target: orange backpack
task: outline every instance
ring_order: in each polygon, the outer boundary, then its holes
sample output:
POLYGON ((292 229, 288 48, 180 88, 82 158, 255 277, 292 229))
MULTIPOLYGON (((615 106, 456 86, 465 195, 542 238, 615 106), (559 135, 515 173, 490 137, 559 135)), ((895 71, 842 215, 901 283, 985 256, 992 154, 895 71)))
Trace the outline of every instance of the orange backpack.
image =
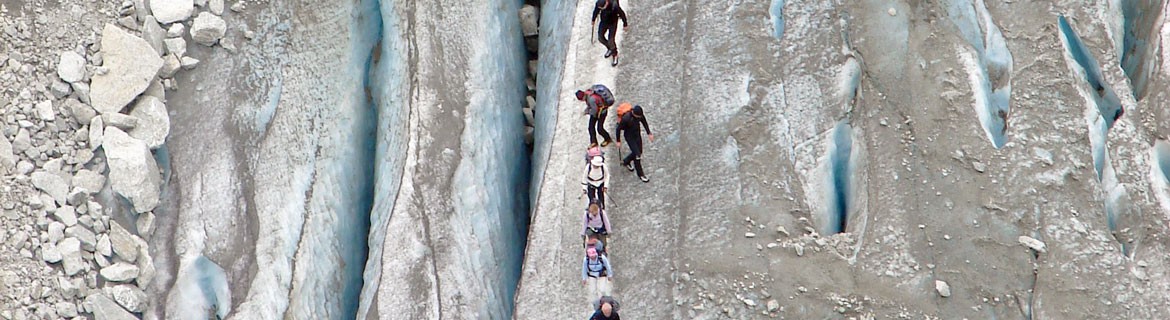
POLYGON ((617 111, 618 122, 620 122, 624 115, 628 113, 632 110, 632 104, 628 102, 623 102, 618 106, 617 111))

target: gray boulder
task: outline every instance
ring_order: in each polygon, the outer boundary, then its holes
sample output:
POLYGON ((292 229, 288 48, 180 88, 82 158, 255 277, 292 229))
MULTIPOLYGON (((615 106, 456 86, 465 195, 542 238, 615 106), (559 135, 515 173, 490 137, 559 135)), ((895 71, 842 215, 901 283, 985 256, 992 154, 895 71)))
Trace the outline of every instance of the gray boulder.
POLYGON ((13 151, 13 147, 6 137, 0 134, 0 175, 9 173, 15 168, 17 159, 13 151))
POLYGON ((112 24, 106 24, 102 34, 101 46, 104 62, 103 67, 109 71, 104 74, 99 74, 92 76, 90 98, 95 110, 102 114, 117 113, 149 86, 150 82, 156 75, 163 62, 157 53, 146 41, 112 24))
POLYGON ((114 252, 125 261, 130 262, 135 262, 138 257, 138 241, 142 241, 138 237, 125 230, 119 223, 111 221, 110 226, 110 231, 109 235, 111 244, 114 252))
POLYGON ((116 127, 124 131, 129 131, 135 128, 138 124, 138 119, 129 115, 118 113, 105 113, 101 116, 106 126, 111 126, 116 127))
POLYGON ((138 119, 138 125, 129 132, 130 136, 136 138, 145 142, 149 148, 156 149, 162 146, 169 134, 170 125, 169 116, 165 104, 155 97, 143 96, 138 101, 131 112, 131 116, 138 119))
POLYGON ((535 7, 531 5, 524 5, 519 12, 521 27, 524 36, 534 36, 538 34, 538 26, 539 10, 535 7))
POLYGON ((146 310, 148 299, 145 292, 137 287, 130 285, 118 285, 104 288, 105 294, 113 298, 113 300, 130 312, 140 313, 146 310))
POLYGON ((139 213, 151 211, 158 205, 161 179, 158 167, 149 149, 143 141, 133 138, 118 128, 108 127, 105 132, 103 139, 103 148, 105 149, 109 168, 109 179, 113 190, 129 200, 133 205, 135 211, 139 213))
POLYGON ((65 228, 65 236, 79 240, 81 248, 87 251, 91 252, 96 249, 97 239, 96 235, 90 230, 84 226, 80 225, 65 228))
POLYGON ((58 243, 57 248, 63 258, 62 263, 66 275, 72 276, 77 274, 85 268, 85 264, 82 258, 80 246, 80 241, 75 238, 67 238, 58 243))
POLYGON ((82 189, 89 193, 95 193, 101 190, 104 185, 106 180, 105 176, 98 172, 87 169, 81 169, 73 176, 73 185, 78 188, 82 189))
POLYGON ((53 173, 38 171, 31 174, 31 180, 34 186, 50 195, 58 204, 65 204, 69 189, 69 183, 59 175, 53 173))
POLYGON ((58 76, 64 81, 72 83, 83 80, 85 75, 85 59, 80 55, 72 51, 66 51, 61 53, 57 67, 58 76))
POLYGON ((149 0, 149 6, 156 19, 161 23, 166 24, 187 20, 191 15, 194 9, 194 4, 193 0, 149 0))
POLYGON ((93 315, 95 320, 137 320, 138 318, 131 313, 127 311, 105 295, 99 293, 97 294, 90 294, 86 299, 86 303, 90 305, 90 310, 93 315))
POLYGON ((91 150, 95 150, 103 144, 104 132, 104 122, 101 117, 96 116, 90 119, 88 130, 89 128, 88 140, 91 150))
POLYGON ((90 106, 75 99, 67 99, 64 103, 71 112, 75 120, 81 125, 88 124, 92 118, 96 116, 96 111, 90 106))
POLYGON ((137 279, 139 273, 139 268, 135 265, 123 262, 119 262, 101 269, 99 273, 103 279, 114 282, 126 282, 137 279))
POLYGON ((190 30, 190 35, 195 42, 208 46, 212 46, 221 39, 225 35, 227 26, 225 21, 220 17, 208 12, 202 12, 195 18, 190 30))
POLYGON ((161 56, 165 53, 164 41, 167 35, 167 31, 160 26, 155 17, 149 16, 143 21, 142 32, 142 36, 152 48, 154 48, 156 53, 161 56))

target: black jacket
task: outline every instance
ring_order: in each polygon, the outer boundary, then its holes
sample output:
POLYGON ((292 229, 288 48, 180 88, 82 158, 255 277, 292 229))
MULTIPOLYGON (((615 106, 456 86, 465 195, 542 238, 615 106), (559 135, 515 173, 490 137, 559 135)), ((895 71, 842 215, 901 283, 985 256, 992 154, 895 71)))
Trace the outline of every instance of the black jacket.
POLYGON ((616 311, 611 313, 613 314, 612 315, 608 317, 604 316, 600 310, 598 310, 591 316, 590 320, 620 320, 620 317, 616 311))
POLYGON ((593 10, 591 21, 597 21, 599 14, 601 18, 601 24, 604 25, 612 24, 616 25, 617 19, 620 19, 624 27, 628 26, 625 13, 620 6, 618 0, 600 0, 597 2, 609 1, 609 6, 604 10, 595 5, 594 12, 593 10))
POLYGON ((617 125, 616 135, 617 137, 617 142, 622 142, 623 132, 631 137, 638 137, 640 129, 639 124, 644 128, 647 134, 652 134, 645 116, 639 118, 634 116, 632 112, 628 112, 621 117, 617 125))

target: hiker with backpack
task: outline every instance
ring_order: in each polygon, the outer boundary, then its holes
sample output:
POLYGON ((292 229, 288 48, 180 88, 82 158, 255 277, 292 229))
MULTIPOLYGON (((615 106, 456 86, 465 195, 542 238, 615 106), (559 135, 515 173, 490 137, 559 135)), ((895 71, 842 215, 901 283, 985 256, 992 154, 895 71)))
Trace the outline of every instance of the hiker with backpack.
POLYGON ((609 178, 608 169, 602 156, 595 156, 590 159, 590 163, 586 165, 582 180, 582 187, 583 191, 589 198, 590 203, 597 203, 601 209, 605 208, 604 196, 607 189, 609 178))
POLYGON ((644 172, 642 165, 642 157, 643 145, 641 137, 641 128, 644 128, 648 136, 649 141, 653 142, 654 136, 650 129, 642 108, 639 104, 631 107, 629 102, 624 102, 617 109, 618 121, 616 130, 618 150, 620 150, 623 135, 625 137, 631 152, 629 155, 622 159, 621 165, 625 167, 630 171, 635 171, 641 181, 645 182, 649 182, 649 178, 644 172))
POLYGON ((614 98, 612 93, 605 85, 599 84, 595 84, 591 88, 584 90, 577 90, 575 93, 577 100, 586 102, 586 108, 583 113, 589 115, 588 126, 588 130, 590 137, 591 147, 598 144, 596 136, 599 133, 604 140, 600 146, 605 147, 609 145, 612 141, 611 137, 604 127, 604 122, 607 115, 608 108, 614 103, 614 98))
POLYGON ((619 303, 611 296, 602 296, 596 303, 594 309, 595 311, 589 319, 592 320, 620 320, 620 317, 618 313, 619 309, 619 303))
POLYGON ((599 256, 606 256, 606 246, 605 242, 601 239, 599 234, 595 233, 589 233, 585 241, 585 249, 587 250, 592 248, 597 252, 599 256))
POLYGON ((593 201, 591 201, 582 218, 584 226, 581 235, 586 235, 586 233, 607 235, 611 229, 607 214, 600 207, 600 203, 593 201))
POLYGON ((583 262, 582 271, 582 284, 587 286, 591 299, 609 294, 609 281, 611 281, 613 276, 610 262, 606 256, 600 256, 594 247, 586 250, 586 256, 583 262))
POLYGON ((617 0, 597 0, 591 19, 593 23, 597 22, 599 15, 601 19, 601 23, 597 30, 598 39, 607 49, 604 58, 612 58, 611 66, 616 66, 618 63, 618 52, 615 38, 617 29, 617 23, 620 18, 623 25, 623 31, 628 30, 628 25, 625 12, 621 7, 617 0))

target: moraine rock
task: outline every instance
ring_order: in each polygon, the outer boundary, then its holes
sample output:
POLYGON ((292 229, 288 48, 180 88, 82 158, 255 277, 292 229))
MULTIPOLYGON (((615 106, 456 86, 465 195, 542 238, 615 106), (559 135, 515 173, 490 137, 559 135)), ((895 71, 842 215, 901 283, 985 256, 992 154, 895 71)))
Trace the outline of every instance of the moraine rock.
POLYGON ((105 149, 109 168, 110 183, 114 191, 126 198, 132 203, 135 211, 139 213, 151 211, 158 205, 161 179, 158 167, 146 144, 140 140, 131 137, 121 130, 114 127, 108 127, 104 135, 103 148, 105 149))
POLYGON ((136 279, 136 283, 144 287, 150 284, 153 280, 156 274, 156 271, 152 257, 149 255, 147 246, 139 246, 139 258, 137 262, 137 265, 139 269, 139 274, 136 279))
POLYGON ((1019 236, 1018 239, 1019 243, 1039 253, 1046 253, 1046 247, 1045 243, 1041 242, 1041 241, 1031 237, 1025 236, 1019 236))
POLYGON ((534 36, 538 34, 538 20, 539 10, 535 7, 531 5, 524 5, 519 12, 521 27, 524 36, 534 36))
POLYGON ((103 279, 114 282, 127 282, 136 279, 139 275, 139 268, 135 265, 123 262, 119 262, 110 266, 103 268, 99 272, 103 279))
POLYGON ((48 237, 49 243, 55 244, 64 239, 64 231, 66 227, 62 222, 54 221, 50 222, 47 228, 48 230, 48 237))
POLYGON ((190 70, 195 68, 200 62, 200 60, 190 57, 182 57, 180 61, 180 65, 182 69, 186 70, 190 70))
POLYGON ((936 280, 935 285, 936 290, 940 296, 945 298, 951 296, 951 291, 948 283, 944 281, 936 280))
POLYGON ((136 222, 136 226, 139 233, 148 239, 152 233, 154 225, 155 218, 155 214, 152 212, 145 212, 147 213, 140 214, 136 222))
POLYGON ((130 285, 117 285, 115 286, 104 288, 105 293, 109 296, 113 298, 113 300, 130 312, 140 313, 146 310, 148 299, 145 292, 137 287, 130 285))
POLYGON ((45 243, 41 248, 41 255, 43 260, 48 263, 56 263, 62 261, 63 257, 62 253, 55 244, 49 243, 45 243))
POLYGON ((185 32, 185 25, 181 24, 174 24, 170 26, 167 30, 167 37, 172 38, 176 38, 181 37, 185 32))
POLYGON ((169 54, 165 56, 163 66, 159 69, 158 77, 162 79, 168 79, 173 77, 181 67, 181 61, 173 55, 169 54))
POLYGON ((79 240, 81 248, 89 252, 96 250, 97 237, 93 232, 84 226, 78 225, 79 226, 67 227, 65 230, 65 236, 79 240))
POLYGON ((88 142, 91 150, 95 150, 102 145, 104 136, 104 123, 101 117, 96 116, 91 119, 89 123, 89 127, 88 142))
POLYGON ((112 246, 111 242, 107 234, 103 234, 99 236, 96 248, 96 252, 106 257, 110 257, 113 255, 112 246))
POLYGON ((62 263, 66 275, 72 276, 77 274, 85 268, 85 265, 83 261, 80 246, 80 241, 75 238, 66 238, 57 245, 57 249, 61 254, 63 258, 62 263))
POLYGON ((162 146, 169 134, 170 126, 169 118, 166 106, 158 98, 147 96, 143 96, 135 106, 131 112, 131 116, 138 119, 138 125, 129 132, 130 136, 145 142, 149 148, 156 149, 162 146))
POLYGON ((173 55, 179 57, 185 55, 187 47, 187 43, 183 38, 179 37, 172 38, 164 39, 164 43, 167 50, 167 54, 173 55))
POLYGON ((32 183, 36 188, 48 193, 58 204, 65 204, 69 188, 68 182, 59 175, 42 171, 32 173, 31 178, 32 183))
POLYGON ((76 122, 83 125, 89 123, 92 118, 96 116, 96 110, 89 106, 75 99, 67 99, 64 104, 71 112, 76 122))
POLYGON ((106 180, 104 175, 88 169, 81 169, 73 176, 73 185, 78 188, 82 189, 91 194, 100 191, 104 185, 106 180))
POLYGON ((71 93, 71 86, 67 83, 63 82, 59 80, 53 80, 53 83, 50 87, 50 91, 54 98, 59 99, 65 98, 67 96, 71 93))
POLYGON ((85 60, 81 55, 71 51, 66 51, 61 53, 57 67, 58 76, 64 81, 72 83, 80 81, 85 77, 85 60))
POLYGON ((78 220, 75 212, 72 207, 68 206, 60 208, 53 213, 54 218, 61 223, 67 227, 71 227, 77 224, 78 220))
POLYGON ((109 70, 105 75, 95 75, 91 81, 91 91, 90 96, 94 109, 103 114, 117 113, 147 88, 161 66, 163 61, 146 41, 114 25, 106 24, 102 33, 101 48, 104 59, 103 67, 109 70))
POLYGON ((225 7, 224 0, 209 0, 208 4, 208 8, 210 12, 216 15, 222 15, 224 11, 225 7))
POLYGON ((17 134, 14 138, 12 142, 13 152, 20 153, 25 151, 32 147, 31 143, 31 139, 30 135, 26 129, 20 129, 17 134))
POLYGON ((42 121, 50 122, 56 120, 56 115, 52 105, 52 101, 46 100, 37 103, 35 107, 37 114, 42 121))
POLYGON ((78 316, 77 308, 75 304, 71 302, 67 301, 62 301, 54 304, 54 309, 59 317, 72 318, 78 316))
POLYGON ((203 12, 196 17, 190 29, 191 38, 197 43, 209 46, 213 45, 224 37, 227 28, 226 23, 222 18, 208 12, 203 12))
POLYGON ((194 9, 194 5, 193 0, 149 0, 149 6, 154 16, 160 23, 167 24, 187 20, 191 15, 194 9))
POLYGON ((15 168, 17 159, 13 151, 13 147, 6 137, 0 134, 0 175, 9 173, 15 168))
MULTIPOLYGON (((90 294, 86 299, 85 303, 90 306, 90 310, 93 315, 95 320, 137 320, 138 318, 124 309, 104 294, 97 293, 99 294, 90 294)), ((151 2, 157 2, 157 0, 151 2)))
POLYGON ((118 113, 106 113, 101 115, 102 119, 106 126, 112 126, 120 129, 124 131, 129 131, 135 128, 138 124, 138 119, 129 115, 118 113))
POLYGON ((114 253, 127 262, 135 262, 138 257, 138 241, 142 241, 138 237, 121 227, 122 226, 118 223, 110 221, 110 231, 109 236, 114 253))
POLYGON ((143 23, 142 30, 142 36, 155 51, 160 56, 165 53, 165 49, 163 41, 167 36, 167 31, 160 26, 155 17, 151 16, 148 16, 143 23))

